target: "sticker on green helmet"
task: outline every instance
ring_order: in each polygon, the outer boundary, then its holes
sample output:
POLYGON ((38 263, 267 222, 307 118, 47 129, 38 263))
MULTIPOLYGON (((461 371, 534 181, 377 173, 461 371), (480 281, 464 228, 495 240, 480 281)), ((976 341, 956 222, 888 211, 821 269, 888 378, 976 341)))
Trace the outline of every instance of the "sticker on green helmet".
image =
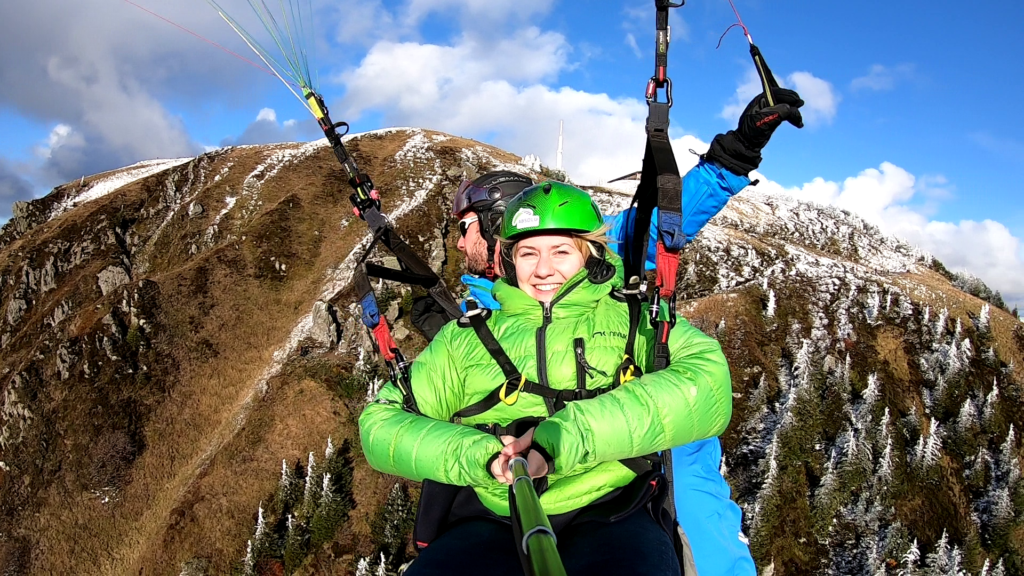
POLYGON ((527 207, 523 207, 518 210, 512 219, 512 226, 521 230, 527 228, 535 228, 540 225, 540 216, 535 214, 531 208, 527 207))

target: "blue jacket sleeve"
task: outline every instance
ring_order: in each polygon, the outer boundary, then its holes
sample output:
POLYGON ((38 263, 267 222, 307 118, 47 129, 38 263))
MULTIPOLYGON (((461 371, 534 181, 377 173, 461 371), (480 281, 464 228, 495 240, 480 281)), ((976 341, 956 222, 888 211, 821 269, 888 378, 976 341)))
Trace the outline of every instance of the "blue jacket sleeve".
MULTIPOLYGON (((749 177, 736 175, 715 163, 702 160, 686 174, 682 182, 682 202, 683 218, 682 227, 687 243, 691 241, 707 222, 723 208, 731 197, 751 183, 749 177)), ((605 217, 605 222, 610 228, 608 235, 614 241, 612 246, 620 256, 633 239, 634 207, 615 215, 605 217)), ((652 216, 646 266, 646 270, 654 270, 655 264, 658 213, 657 208, 652 216)))

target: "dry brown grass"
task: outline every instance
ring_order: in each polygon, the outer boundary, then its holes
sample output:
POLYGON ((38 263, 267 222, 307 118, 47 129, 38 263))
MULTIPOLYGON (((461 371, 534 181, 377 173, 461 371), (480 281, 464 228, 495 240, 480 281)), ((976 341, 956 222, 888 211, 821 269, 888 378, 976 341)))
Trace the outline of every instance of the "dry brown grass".
MULTIPOLYGON (((187 240, 203 230, 225 192, 210 191, 202 219, 173 221, 156 245, 149 277, 160 285, 164 333, 154 336, 153 345, 168 352, 164 358, 171 391, 149 418, 145 428, 146 450, 133 466, 131 479, 116 501, 106 504, 88 494, 72 494, 57 485, 49 490, 30 529, 40 544, 33 552, 33 573, 77 573, 87 566, 95 574, 177 574, 181 563, 193 557, 212 558, 215 573, 227 572, 231 559, 240 559, 254 524, 257 505, 276 487, 282 458, 293 462, 311 451, 321 455, 328 434, 338 443, 356 437, 352 413, 320 384, 309 381, 291 382, 282 376, 271 381, 271 392, 261 399, 255 386, 298 321, 319 297, 326 269, 337 264, 366 231, 360 226, 338 227, 346 212, 336 179, 335 159, 324 149, 297 169, 264 184, 263 204, 245 237, 189 259, 187 240), (301 245, 304 239, 314 239, 317 250, 281 280, 260 277, 260 257, 301 245), (280 246, 253 246, 259 232, 286 239, 280 246), (176 345, 204 341, 203 353, 170 353, 176 345), (266 222, 289 225, 286 234, 260 228, 266 222), (266 217, 275 211, 288 211, 283 220, 266 217)), ((386 496, 390 484, 356 495, 355 529, 365 535, 372 512, 386 496)), ((378 154, 364 162, 370 168, 401 148, 404 138, 360 145, 361 152, 378 154)), ((102 308, 77 317, 76 333, 90 333, 105 312, 102 308)), ((374 486, 374 475, 359 456, 355 471, 360 486, 374 486)), ((261 158, 247 148, 229 160, 253 167, 261 158)), ((234 168, 218 186, 238 187, 247 172, 234 168)), ((141 183, 118 194, 145 201, 141 183)), ((220 156, 209 173, 215 174, 229 159, 220 156)), ((221 230, 238 224, 221 221, 221 230)))

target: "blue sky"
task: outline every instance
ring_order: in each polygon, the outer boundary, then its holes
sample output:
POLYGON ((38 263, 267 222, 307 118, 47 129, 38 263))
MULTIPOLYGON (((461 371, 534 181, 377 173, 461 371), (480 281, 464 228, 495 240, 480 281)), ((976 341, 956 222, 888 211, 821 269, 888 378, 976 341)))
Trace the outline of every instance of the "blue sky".
MULTIPOLYGON (((1024 117, 1015 105, 1024 85, 1024 38, 1014 29, 1024 17, 1024 3, 999 0, 981 7, 946 1, 836 3, 805 0, 736 0, 737 7, 777 77, 807 99, 805 130, 782 126, 765 152, 760 174, 767 189, 848 208, 941 258, 950 268, 968 270, 1003 292, 1011 306, 1024 303, 1024 210, 1017 198, 1019 166, 1024 165, 1024 117)), ((553 165, 558 119, 566 122, 565 168, 578 181, 598 182, 638 168, 642 151, 645 85, 653 70, 653 1, 449 0, 312 0, 317 15, 315 67, 335 120, 348 119, 356 131, 395 125, 421 126, 485 140, 522 155, 535 154, 553 165)), ((55 184, 148 158, 187 156, 221 144, 313 139, 320 134, 302 107, 278 81, 126 2, 41 0, 33 4, 3 3, 0 13, 0 222, 10 216, 11 201, 44 194, 55 184)), ((669 72, 674 81, 673 133, 681 157, 734 125, 737 112, 755 92, 745 38, 734 28, 716 51, 719 35, 735 20, 727 0, 692 0, 672 14, 673 36, 669 72)), ((252 59, 251 53, 203 0, 136 0, 138 4, 252 59)), ((220 4, 254 30, 244 0, 226 0, 220 4)))

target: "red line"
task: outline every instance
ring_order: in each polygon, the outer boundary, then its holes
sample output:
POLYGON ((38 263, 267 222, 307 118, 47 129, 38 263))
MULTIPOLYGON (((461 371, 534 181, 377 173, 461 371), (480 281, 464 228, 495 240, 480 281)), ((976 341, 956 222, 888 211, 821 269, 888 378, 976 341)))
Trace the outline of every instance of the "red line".
POLYGON ((264 72, 272 75, 278 77, 276 73, 264 66, 250 60, 225 47, 202 36, 140 5, 130 0, 123 0, 126 2, 166 22, 200 39, 257 68, 264 72))
POLYGON ((734 27, 739 26, 743 31, 745 35, 749 38, 749 32, 732 0, 728 0, 729 3, 737 18, 737 22, 729 26, 721 36, 718 43, 717 50, 721 45, 722 41, 727 33, 734 27))

